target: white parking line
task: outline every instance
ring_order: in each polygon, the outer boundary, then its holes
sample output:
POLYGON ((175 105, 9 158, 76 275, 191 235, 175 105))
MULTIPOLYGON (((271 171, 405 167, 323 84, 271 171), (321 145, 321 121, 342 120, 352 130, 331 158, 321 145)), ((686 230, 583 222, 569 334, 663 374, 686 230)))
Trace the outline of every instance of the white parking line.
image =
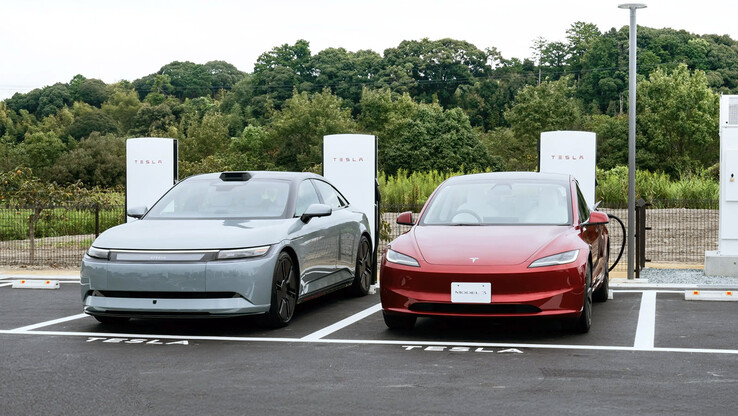
POLYGON ((682 294, 685 292, 682 290, 675 290, 653 289, 636 289, 630 290, 614 289, 613 292, 616 293, 640 293, 651 292, 655 293, 676 294, 682 294))
POLYGON ((56 324, 69 321, 83 318, 88 316, 90 316, 84 313, 79 314, 66 317, 48 321, 13 329, 8 332, 12 333, 25 332, 34 330, 39 328, 56 324))
POLYGON ((514 348, 569 350, 609 351, 636 352, 670 352, 719 354, 738 355, 738 350, 732 349, 677 348, 649 348, 645 349, 623 346, 604 346, 582 345, 506 343, 454 342, 418 340, 363 340, 341 339, 313 339, 309 340, 298 338, 234 337, 208 336, 189 336, 131 333, 68 332, 62 331, 34 331, 0 330, 0 334, 57 336, 135 338, 148 338, 199 341, 265 342, 304 344, 316 343, 329 344, 378 345, 392 346, 396 345, 451 346, 497 348, 514 348))
POLYGON ((381 303, 372 306, 347 318, 306 336, 302 337, 302 340, 317 340, 337 331, 381 310, 381 303))
POLYGON ((634 344, 634 348, 640 350, 654 348, 655 328, 656 302, 656 292, 649 291, 647 292, 643 292, 634 344))
MULTIPOLYGON (((0 330, 0 334, 90 337, 149 338, 177 340, 252 342, 265 342, 307 344, 312 343, 335 344, 374 345, 396 346, 400 345, 447 346, 452 347, 519 348, 558 350, 618 351, 627 352, 665 352, 719 354, 738 355, 738 349, 686 348, 654 348, 655 329, 656 299, 657 293, 683 293, 665 290, 635 290, 636 293, 642 293, 641 303, 635 339, 633 347, 585 345, 512 343, 456 342, 414 339, 410 340, 333 339, 326 339, 325 337, 381 310, 381 304, 377 304, 331 325, 301 338, 209 336, 196 336, 126 333, 50 331, 39 331, 35 329, 87 317, 84 313, 8 330, 0 330)), ((632 292, 626 291, 616 290, 616 292, 632 292)))

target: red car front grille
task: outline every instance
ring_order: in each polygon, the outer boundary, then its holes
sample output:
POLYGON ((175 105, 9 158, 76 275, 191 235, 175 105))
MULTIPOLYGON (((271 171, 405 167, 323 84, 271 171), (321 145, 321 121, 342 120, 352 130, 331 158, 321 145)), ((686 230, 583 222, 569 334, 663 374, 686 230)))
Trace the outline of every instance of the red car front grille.
POLYGON ((533 305, 515 304, 464 304, 442 303, 417 302, 409 306, 409 311, 424 313, 437 313, 483 315, 508 315, 531 314, 541 313, 541 309, 533 305))

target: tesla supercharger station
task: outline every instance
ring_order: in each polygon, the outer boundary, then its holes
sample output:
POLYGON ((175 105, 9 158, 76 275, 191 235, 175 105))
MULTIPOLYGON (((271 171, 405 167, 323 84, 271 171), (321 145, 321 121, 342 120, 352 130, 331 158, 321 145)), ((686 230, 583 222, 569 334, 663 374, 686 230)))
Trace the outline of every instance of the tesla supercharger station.
POLYGON ((596 134, 592 132, 576 131, 552 131, 550 132, 542 132, 539 145, 539 172, 571 174, 576 178, 587 204, 591 208, 595 206, 596 134))
MULTIPOLYGON (((364 212, 369 220, 370 231, 374 245, 375 265, 379 240, 379 195, 377 177, 377 137, 373 135, 351 134, 324 135, 323 150, 323 176, 336 186, 341 193, 347 198, 353 208, 364 212)), ((377 265, 373 269, 373 283, 376 283, 377 275, 377 265)))
MULTIPOLYGON (((145 206, 149 208, 167 191, 176 183, 178 176, 177 139, 161 138, 133 138, 126 141, 126 211, 132 207, 145 206)), ((127 222, 136 220, 126 216, 127 222)))
POLYGON ((738 277, 738 95, 723 95, 720 99, 719 132, 720 136, 719 229, 719 242, 717 251, 705 251, 705 274, 715 276, 729 276, 738 277))

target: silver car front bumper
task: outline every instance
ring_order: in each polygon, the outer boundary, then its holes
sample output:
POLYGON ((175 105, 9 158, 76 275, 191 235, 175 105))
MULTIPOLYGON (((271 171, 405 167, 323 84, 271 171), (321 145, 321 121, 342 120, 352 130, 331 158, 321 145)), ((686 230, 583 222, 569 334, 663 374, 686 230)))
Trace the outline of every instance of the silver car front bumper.
POLYGON ((277 257, 270 253, 263 257, 239 260, 180 263, 148 263, 114 262, 85 257, 81 269, 81 292, 84 312, 95 315, 136 316, 146 317, 161 316, 232 316, 264 313, 268 311, 271 303, 272 278, 277 257))

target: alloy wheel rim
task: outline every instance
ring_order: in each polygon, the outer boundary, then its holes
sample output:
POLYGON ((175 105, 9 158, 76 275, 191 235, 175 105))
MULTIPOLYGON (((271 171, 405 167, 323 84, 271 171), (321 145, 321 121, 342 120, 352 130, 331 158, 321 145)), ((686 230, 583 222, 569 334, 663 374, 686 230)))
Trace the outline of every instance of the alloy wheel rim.
POLYGON ((285 258, 281 260, 278 268, 279 272, 278 278, 276 284, 276 299, 278 303, 278 309, 277 309, 280 319, 285 322, 291 319, 294 310, 296 298, 296 290, 293 283, 294 270, 292 266, 292 262, 289 259, 285 258))
POLYGON ((369 284, 371 276, 371 253, 368 241, 366 240, 362 240, 359 253, 359 261, 358 268, 357 272, 359 276, 359 282, 363 290, 367 290, 369 288, 369 284))

